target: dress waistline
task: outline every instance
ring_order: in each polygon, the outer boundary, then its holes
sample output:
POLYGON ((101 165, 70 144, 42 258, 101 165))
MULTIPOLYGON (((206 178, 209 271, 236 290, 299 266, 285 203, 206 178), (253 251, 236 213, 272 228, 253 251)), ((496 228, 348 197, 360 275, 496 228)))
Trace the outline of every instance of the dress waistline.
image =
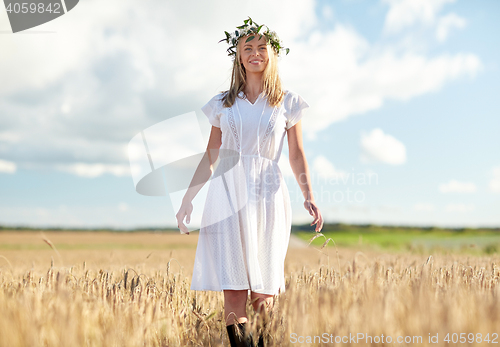
POLYGON ((243 157, 255 157, 264 159, 278 163, 277 162, 279 161, 272 159, 259 155, 247 155, 243 154, 238 156, 239 155, 226 156, 220 157, 220 160, 227 159, 243 157))

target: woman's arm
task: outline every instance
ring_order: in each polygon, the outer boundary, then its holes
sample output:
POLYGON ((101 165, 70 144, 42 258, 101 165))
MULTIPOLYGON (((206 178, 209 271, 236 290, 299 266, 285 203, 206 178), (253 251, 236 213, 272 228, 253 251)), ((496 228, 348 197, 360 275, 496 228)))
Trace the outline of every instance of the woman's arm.
POLYGON ((222 134, 220 128, 212 126, 212 128, 206 151, 202 159, 199 164, 183 200, 188 201, 192 201, 197 194, 209 179, 213 172, 212 168, 214 164, 217 160, 221 143, 221 138, 222 134))
POLYGON ((314 219, 311 225, 317 224, 316 227, 316 232, 322 231, 323 223, 323 218, 320 211, 315 202, 314 199, 308 166, 303 147, 301 122, 299 120, 294 126, 287 130, 287 134, 289 151, 289 160, 292 170, 299 185, 305 200, 304 206, 314 219))
POLYGON ((187 191, 183 198, 181 206, 176 216, 178 222, 178 226, 184 233, 189 234, 187 227, 183 224, 184 217, 187 216, 186 221, 189 225, 193 207, 191 202, 204 185, 209 179, 213 172, 213 166, 217 159, 219 154, 219 150, 222 142, 222 134, 221 129, 213 125, 211 131, 206 151, 197 168, 187 191))

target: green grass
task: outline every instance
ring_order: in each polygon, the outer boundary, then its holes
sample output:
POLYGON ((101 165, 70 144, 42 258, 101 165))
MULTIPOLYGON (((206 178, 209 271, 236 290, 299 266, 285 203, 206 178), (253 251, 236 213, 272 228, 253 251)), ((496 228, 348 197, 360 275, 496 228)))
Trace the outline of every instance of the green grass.
MULTIPOLYGON (((500 230, 483 228, 479 229, 452 229, 428 228, 391 227, 372 225, 357 226, 353 225, 335 224, 331 225, 324 225, 322 233, 325 237, 318 237, 311 244, 316 247, 321 247, 329 237, 337 246, 362 248, 371 248, 399 252, 412 251, 418 253, 431 251, 454 252, 477 254, 492 254, 500 252, 500 230)), ((316 235, 313 226, 296 226, 293 231, 297 236, 307 242, 316 235)), ((328 246, 333 247, 334 243, 329 241, 328 246)))

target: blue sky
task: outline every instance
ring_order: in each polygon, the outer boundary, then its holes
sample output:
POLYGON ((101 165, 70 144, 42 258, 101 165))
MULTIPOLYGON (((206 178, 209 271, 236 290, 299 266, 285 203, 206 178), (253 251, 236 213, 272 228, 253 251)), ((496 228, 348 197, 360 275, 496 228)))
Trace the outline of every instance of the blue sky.
MULTIPOLYGON (((279 61, 284 86, 301 94, 311 106, 303 120, 304 144, 312 176, 315 198, 327 222, 465 227, 500 225, 500 120, 500 75, 499 2, 492 0, 471 1, 449 0, 380 0, 241 2, 230 1, 180 2, 148 1, 140 6, 131 1, 101 2, 86 0, 64 16, 23 33, 11 34, 6 12, 0 12, 0 225, 133 228, 176 226, 174 209, 169 197, 146 196, 136 193, 127 150, 129 141, 141 131, 168 118, 195 111, 206 144, 210 127, 200 109, 212 96, 229 85, 230 61, 220 40, 224 30, 231 30, 249 16, 277 31, 290 53, 279 61), (367 178, 371 174, 372 182, 365 185, 351 179, 367 178)), ((301 195, 288 164, 286 145, 280 162, 293 204, 293 223, 304 223, 312 221, 302 205, 301 195)))

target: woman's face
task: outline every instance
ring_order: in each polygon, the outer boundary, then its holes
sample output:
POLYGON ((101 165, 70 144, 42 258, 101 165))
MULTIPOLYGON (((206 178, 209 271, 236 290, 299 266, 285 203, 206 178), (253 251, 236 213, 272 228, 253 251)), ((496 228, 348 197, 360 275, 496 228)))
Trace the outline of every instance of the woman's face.
POLYGON ((259 40, 259 35, 255 35, 254 39, 250 40, 249 42, 245 42, 251 35, 241 38, 239 42, 240 48, 240 55, 241 61, 247 72, 257 72, 255 73, 263 72, 269 62, 269 58, 266 38, 263 34, 259 40))

